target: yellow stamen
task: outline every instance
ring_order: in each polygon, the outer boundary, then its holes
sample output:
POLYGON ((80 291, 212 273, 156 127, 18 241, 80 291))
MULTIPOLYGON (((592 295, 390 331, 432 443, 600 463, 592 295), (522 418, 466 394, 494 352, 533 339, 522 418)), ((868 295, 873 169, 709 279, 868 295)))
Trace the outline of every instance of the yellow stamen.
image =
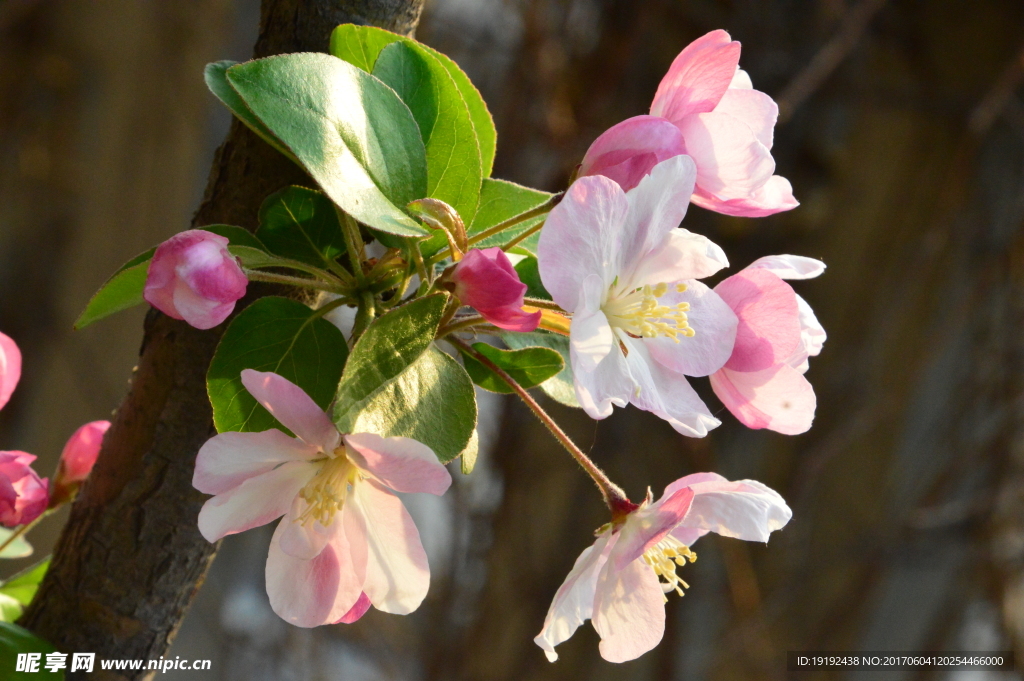
MULTIPOLYGON (((689 585, 676 574, 677 567, 685 565, 687 561, 695 562, 697 556, 684 544, 669 534, 654 546, 645 551, 642 557, 645 563, 651 567, 659 578, 663 581, 661 585, 665 594, 674 590, 681 596, 685 595, 683 589, 688 589, 689 585)), ((664 600, 668 600, 666 595, 664 600)))
MULTIPOLYGON (((653 285, 646 285, 632 291, 621 297, 609 299, 603 309, 611 325, 621 329, 632 336, 645 338, 670 337, 676 342, 680 342, 680 337, 693 337, 696 333, 688 324, 689 303, 682 302, 671 305, 661 304, 659 299, 668 293, 669 284, 663 282, 653 285)), ((673 286, 677 292, 685 292, 687 288, 686 284, 678 283, 673 286)))
POLYGON ((298 495, 307 502, 307 507, 296 521, 305 526, 317 521, 324 527, 329 526, 342 507, 352 487, 360 478, 359 469, 348 459, 343 445, 337 449, 331 457, 324 459, 316 475, 304 486, 298 495))

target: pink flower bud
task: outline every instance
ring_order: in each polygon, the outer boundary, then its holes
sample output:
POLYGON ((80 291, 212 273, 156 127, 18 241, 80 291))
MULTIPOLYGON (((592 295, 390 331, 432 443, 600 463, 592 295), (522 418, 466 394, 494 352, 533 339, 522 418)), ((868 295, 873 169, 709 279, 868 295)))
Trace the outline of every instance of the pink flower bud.
POLYGON ((62 452, 57 474, 57 485, 78 483, 84 480, 90 473, 98 457, 105 433, 112 424, 108 421, 102 420, 88 423, 82 426, 69 438, 62 452))
POLYGON ((22 360, 20 350, 13 340, 0 332, 0 409, 6 404, 20 379, 22 360))
POLYGON ((461 302, 474 308, 490 323, 500 328, 513 331, 528 332, 536 329, 541 319, 541 312, 528 313, 522 310, 526 285, 521 282, 509 259, 500 248, 471 249, 454 269, 450 279, 456 284, 454 294, 461 302))
POLYGON ((38 474, 29 466, 37 457, 21 451, 0 451, 0 525, 11 528, 26 524, 34 520, 46 509, 48 504, 47 479, 40 479, 38 474))
POLYGON ((229 239, 203 230, 189 230, 176 235, 158 247, 151 262, 144 291, 144 299, 162 312, 175 319, 184 320, 197 329, 209 329, 223 322, 234 309, 235 302, 245 295, 247 279, 236 259, 227 249, 229 239))

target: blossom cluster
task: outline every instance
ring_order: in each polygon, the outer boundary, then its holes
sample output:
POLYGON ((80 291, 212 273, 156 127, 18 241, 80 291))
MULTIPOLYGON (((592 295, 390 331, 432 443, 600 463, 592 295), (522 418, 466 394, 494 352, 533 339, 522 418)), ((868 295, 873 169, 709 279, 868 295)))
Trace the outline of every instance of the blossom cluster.
MULTIPOLYGON (((826 335, 807 302, 787 282, 820 276, 825 264, 799 255, 767 255, 711 285, 703 282, 730 266, 725 251, 707 237, 681 227, 690 204, 726 215, 757 218, 796 208, 791 183, 775 173, 772 145, 778 107, 739 67, 740 44, 723 31, 710 32, 681 51, 656 91, 649 113, 616 124, 592 142, 569 189, 483 226, 466 226, 456 208, 433 196, 395 206, 393 186, 358 168, 370 156, 323 169, 324 160, 344 159, 338 142, 301 115, 285 120, 278 109, 263 109, 243 77, 268 79, 259 86, 302 90, 340 72, 397 106, 359 112, 360 125, 386 114, 389 134, 412 130, 407 159, 413 167, 429 139, 385 81, 389 70, 345 51, 376 29, 342 26, 335 56, 305 55, 263 63, 259 72, 230 66, 220 83, 249 108, 236 115, 301 164, 325 191, 292 188, 267 199, 255 236, 238 227, 185 231, 156 248, 147 266, 143 298, 157 309, 202 330, 230 320, 251 279, 307 287, 321 292, 313 311, 294 301, 257 302, 230 321, 208 376, 218 433, 197 455, 193 486, 210 497, 197 518, 200 531, 211 542, 279 519, 266 561, 266 586, 274 612, 299 627, 355 622, 372 606, 387 613, 407 614, 421 605, 431 576, 416 526, 396 493, 444 494, 453 480, 444 464, 462 455, 463 472, 471 471, 476 412, 471 385, 520 395, 597 483, 611 514, 556 593, 536 643, 553 662, 556 648, 589 618, 601 638, 600 653, 609 662, 632 660, 655 646, 664 635, 666 594, 689 588, 676 571, 697 557, 690 546, 706 533, 766 543, 793 515, 781 495, 759 482, 696 472, 669 484, 660 498, 635 503, 562 433, 526 391, 566 369, 577 405, 596 420, 628 405, 653 413, 685 437, 704 437, 721 423, 689 381, 708 376, 712 392, 743 426, 794 435, 811 428, 817 399, 805 376, 826 335), (302 321, 289 345, 341 305, 357 309, 342 331, 317 326, 316 363, 284 375, 301 352, 252 359, 274 313, 282 324, 302 321), (342 356, 329 378, 321 353, 333 337, 342 356), (478 336, 505 338, 510 351, 466 342, 478 336), (527 284, 510 255, 533 267, 539 280, 527 284), (544 343, 526 348, 515 337, 525 333, 543 336, 544 343), (326 218, 314 211, 317 201, 333 203, 326 218), (435 232, 443 233, 448 248, 429 246, 435 232), (507 238, 503 246, 479 247, 488 238, 507 238), (539 232, 532 250, 516 247, 539 232), (438 396, 459 394, 442 409, 438 396), (252 428, 250 417, 273 427, 252 428), (304 147, 319 136, 323 147, 304 147), (275 210, 289 219, 274 223, 275 210)), ((419 44, 379 30, 367 43, 383 61, 414 57, 455 77, 462 73, 419 44), (405 53, 380 48, 404 39, 405 53)), ((484 179, 512 205, 531 190, 484 179)), ((324 105, 327 118, 357 103, 324 105)), ((467 158, 481 162, 486 147, 478 142, 467 158)), ((427 185, 401 175, 414 192, 427 185)), ((0 401, 10 391, 0 373, 0 401)))

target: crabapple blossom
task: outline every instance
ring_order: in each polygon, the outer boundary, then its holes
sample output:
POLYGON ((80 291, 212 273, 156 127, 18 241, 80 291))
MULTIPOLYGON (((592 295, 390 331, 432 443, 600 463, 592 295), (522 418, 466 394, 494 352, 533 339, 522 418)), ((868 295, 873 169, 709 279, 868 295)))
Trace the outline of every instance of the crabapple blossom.
POLYGON ((697 280, 712 274, 728 264, 722 249, 706 238, 678 227, 687 207, 696 172, 691 158, 681 154, 660 163, 628 193, 608 177, 594 176, 578 179, 548 217, 538 245, 540 275, 546 288, 562 309, 574 313, 570 329, 570 355, 578 401, 588 415, 599 420, 610 415, 614 407, 631 403, 668 421, 679 433, 700 438, 719 424, 686 380, 686 376, 706 376, 722 368, 732 352, 737 323, 736 315, 716 293, 697 280))
POLYGON ((49 498, 48 493, 48 479, 39 477, 30 464, 36 459, 35 455, 19 451, 0 451, 0 525, 11 528, 33 522, 47 507, 49 498))
POLYGON ((650 497, 634 511, 599 529, 595 543, 583 551, 555 596, 536 641, 551 662, 558 659, 554 647, 568 639, 588 618, 601 638, 600 655, 611 663, 633 660, 656 646, 664 634, 667 594, 674 591, 681 595, 688 586, 676 573, 678 567, 697 559, 689 547, 707 532, 750 541, 768 542, 770 533, 787 525, 792 512, 780 495, 758 481, 746 480, 731 482, 716 473, 695 473, 671 483, 658 501, 651 503, 650 497))
POLYGON ((677 56, 659 86, 651 106, 650 115, 633 117, 612 127, 595 140, 585 155, 579 172, 580 176, 600 174, 614 179, 625 189, 631 189, 658 163, 672 156, 685 153, 693 158, 697 167, 696 187, 690 200, 699 206, 728 215, 760 217, 791 209, 798 205, 787 179, 774 174, 775 164, 771 151, 778 107, 768 95, 753 89, 749 75, 739 68, 740 43, 732 40, 727 32, 717 29, 694 41, 677 56))
POLYGON ((51 486, 51 505, 58 505, 72 496, 82 481, 88 477, 98 457, 105 433, 111 425, 110 421, 101 420, 85 424, 75 431, 64 446, 55 476, 51 486))
POLYGON ((513 331, 528 332, 536 329, 541 319, 541 312, 526 313, 522 308, 527 287, 521 281, 511 262, 501 248, 470 249, 452 271, 451 278, 455 285, 454 294, 461 302, 474 308, 490 323, 500 328, 513 331))
POLYGON ((22 360, 20 351, 16 343, 6 335, 0 332, 0 409, 7 404, 20 379, 22 360))
POLYGON ((385 438, 371 433, 340 434, 330 419, 302 389, 277 374, 246 369, 240 374, 245 388, 297 437, 291 437, 276 429, 260 432, 224 432, 207 441, 198 453, 193 485, 201 492, 216 495, 204 504, 198 519, 200 531, 209 542, 262 525, 284 515, 272 537, 266 567, 267 590, 273 610, 286 621, 304 627, 357 620, 370 605, 389 613, 406 614, 418 608, 429 587, 429 568, 416 526, 395 492, 445 493, 452 480, 429 447, 406 437, 385 438))
POLYGON ((799 434, 809 430, 814 417, 816 398, 812 387, 803 374, 808 370, 808 357, 820 354, 826 335, 809 305, 782 279, 804 279, 819 276, 825 267, 820 261, 800 256, 781 255, 762 258, 740 272, 720 282, 714 289, 732 308, 739 320, 735 346, 728 362, 710 377, 712 388, 721 401, 744 425, 755 429, 766 428, 785 434, 799 434))
POLYGON ((244 296, 248 281, 237 260, 228 250, 229 239, 203 230, 187 230, 170 238, 157 248, 150 265, 143 295, 146 301, 172 318, 182 320, 199 329, 209 329, 223 322, 233 311, 236 301, 244 296))

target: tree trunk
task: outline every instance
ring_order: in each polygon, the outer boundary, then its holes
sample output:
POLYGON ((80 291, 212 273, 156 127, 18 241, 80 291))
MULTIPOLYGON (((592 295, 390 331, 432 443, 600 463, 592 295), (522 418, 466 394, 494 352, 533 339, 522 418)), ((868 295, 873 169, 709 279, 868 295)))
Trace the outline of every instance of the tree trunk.
MULTIPOLYGON (((146 322, 140 360, 129 392, 116 415, 93 473, 72 508, 70 518, 53 555, 51 568, 21 623, 65 652, 95 652, 100 659, 155 659, 165 653, 217 550, 199 534, 195 520, 205 497, 191 487, 196 451, 214 432, 204 376, 225 325, 203 332, 151 310, 146 322)), ((423 0, 264 0, 255 56, 326 49, 330 32, 339 23, 371 24, 409 35, 416 27, 423 0)), ((215 159, 205 197, 192 223, 196 227, 219 222, 255 228, 259 205, 267 195, 288 184, 309 181, 300 171, 236 121, 215 159)), ((98 666, 91 678, 136 679, 152 676, 145 671, 101 672, 98 666)), ((252 287, 249 302, 265 288, 252 287)), ((78 671, 68 679, 85 678, 78 671)))

